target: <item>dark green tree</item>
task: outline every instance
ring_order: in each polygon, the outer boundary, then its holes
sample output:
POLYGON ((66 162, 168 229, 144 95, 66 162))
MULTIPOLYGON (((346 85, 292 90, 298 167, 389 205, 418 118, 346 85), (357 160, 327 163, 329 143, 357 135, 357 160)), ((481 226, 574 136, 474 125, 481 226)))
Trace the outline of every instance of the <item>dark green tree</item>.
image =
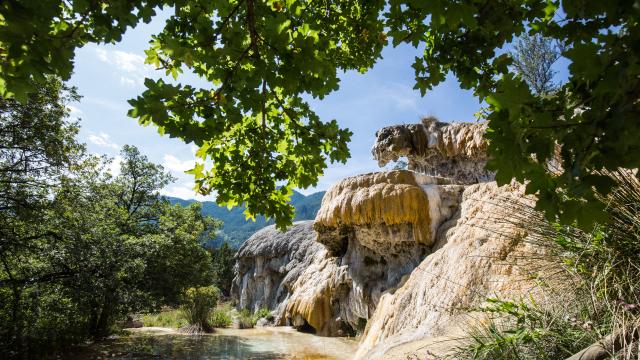
POLYGON ((219 248, 213 248, 209 249, 212 259, 214 278, 214 283, 216 287, 222 291, 225 296, 230 296, 231 288, 234 276, 235 257, 236 251, 230 247, 228 243, 224 242, 219 248))
POLYGON ((120 175, 113 177, 97 164, 90 164, 85 171, 75 173, 55 194, 53 211, 49 216, 53 228, 64 230, 63 241, 55 244, 42 244, 40 258, 51 266, 67 269, 70 274, 63 283, 73 301, 87 317, 88 332, 92 337, 107 336, 114 321, 128 314, 156 309, 163 305, 177 305, 181 294, 187 287, 211 284, 213 275, 210 256, 201 245, 202 234, 215 234, 217 223, 202 216, 200 205, 193 205, 187 208, 171 205, 158 194, 171 179, 161 166, 153 164, 133 146, 125 146, 121 153, 123 158, 120 175))
POLYGON ((236 0, 215 2, 198 0, 136 1, 55 1, 44 4, 23 0, 8 0, 0 3, 0 93, 21 98, 31 89, 28 79, 50 73, 69 78, 75 49, 87 43, 116 42, 128 27, 151 19, 157 6, 170 6, 174 10, 162 32, 153 37, 146 61, 177 79, 182 71, 193 72, 210 84, 203 88, 146 79, 147 91, 132 101, 130 115, 145 125, 154 123, 162 133, 197 144, 202 161, 192 172, 202 193, 217 191, 219 202, 232 205, 246 203, 248 214, 262 213, 275 218, 279 227, 290 223, 294 210, 286 203, 292 187, 312 187, 326 166, 325 161, 346 161, 350 131, 320 120, 302 98, 306 95, 321 98, 338 88, 337 71, 371 69, 389 37, 394 45, 406 43, 425 50, 415 61, 416 88, 424 94, 453 73, 463 89, 472 89, 481 101, 486 101, 491 160, 488 167, 497 171, 497 182, 527 181, 527 192, 538 196, 538 207, 551 217, 589 227, 604 207, 594 196, 594 189, 606 193, 614 182, 602 170, 640 167, 639 78, 640 9, 633 1, 537 0, 382 1, 236 0), (513 69, 513 57, 503 49, 525 34, 547 38, 564 45, 563 56, 570 62, 568 81, 550 95, 541 96, 513 69), (559 172, 549 171, 547 164, 558 155, 559 172))
MULTIPOLYGON (((24 103, 11 99, 0 99, 0 305, 0 347, 7 349, 8 344, 18 347, 23 346, 25 329, 29 323, 24 308, 29 300, 29 287, 36 283, 47 283, 68 275, 65 269, 50 270, 35 258, 27 256, 39 250, 40 244, 47 240, 58 241, 61 235, 58 231, 47 226, 42 215, 51 209, 52 190, 61 184, 66 174, 72 171, 84 153, 84 148, 74 140, 78 130, 78 125, 67 120, 69 103, 78 99, 75 89, 67 87, 55 78, 47 77, 45 81, 32 86, 38 91, 30 93, 24 103)), ((58 308, 61 315, 66 309, 60 303, 58 308)), ((62 316, 56 322, 67 322, 62 316)))
POLYGON ((3 99, 0 126, 3 145, 0 154, 1 173, 0 244, 0 352, 9 356, 25 354, 36 357, 54 346, 63 346, 90 337, 101 337, 108 334, 114 322, 130 313, 154 310, 165 305, 177 306, 184 291, 189 287, 211 285, 213 278, 211 258, 201 243, 214 235, 221 222, 203 216, 199 205, 184 207, 171 205, 157 193, 171 180, 162 167, 151 163, 135 147, 125 146, 122 151, 123 161, 120 175, 114 177, 105 171, 107 163, 104 159, 84 155, 82 146, 74 140, 78 126, 68 121, 68 101, 77 98, 73 90, 64 88, 59 81, 51 78, 37 87, 39 92, 30 94, 27 104, 3 99))

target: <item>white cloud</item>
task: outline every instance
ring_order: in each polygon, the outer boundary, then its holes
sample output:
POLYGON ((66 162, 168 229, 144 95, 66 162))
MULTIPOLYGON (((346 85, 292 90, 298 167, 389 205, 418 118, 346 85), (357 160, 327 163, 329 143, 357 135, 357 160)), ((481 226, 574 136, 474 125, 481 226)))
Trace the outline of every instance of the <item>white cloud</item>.
POLYGON ((120 77, 120 83, 124 85, 131 86, 135 86, 136 84, 136 80, 130 79, 132 78, 120 77))
POLYGON ((181 160, 174 156, 170 154, 165 154, 163 158, 164 159, 163 166, 168 169, 174 171, 183 173, 188 170, 194 169, 196 163, 194 159, 188 160, 181 160))
POLYGON ((180 185, 175 185, 167 187, 159 192, 161 195, 185 199, 194 199, 200 201, 211 201, 213 200, 211 196, 204 196, 197 194, 193 187, 195 185, 191 182, 187 182, 180 185))
POLYGON ((116 176, 120 175, 121 171, 121 164, 123 160, 122 156, 118 155, 113 158, 113 159, 109 165, 108 169, 107 170, 112 176, 116 176))
POLYGON ((390 85, 380 88, 379 92, 376 97, 378 97, 380 101, 390 101, 397 109, 404 110, 418 110, 418 102, 420 99, 419 93, 406 85, 396 84, 390 84, 390 85))
POLYGON ((83 99, 83 104, 102 108, 109 111, 117 112, 122 113, 126 113, 129 108, 126 103, 122 103, 113 101, 105 98, 88 97, 83 99))
POLYGON ((107 133, 101 132, 97 134, 93 133, 89 134, 88 139, 90 142, 98 146, 103 147, 111 148, 116 150, 120 147, 115 143, 110 140, 110 136, 107 133))
POLYGON ((121 75, 119 78, 121 84, 128 86, 142 85, 145 76, 149 74, 153 67, 144 64, 145 59, 143 56, 133 53, 117 50, 108 50, 101 48, 96 49, 96 54, 99 60, 115 67, 121 75), (122 75, 123 72, 126 75, 122 75))
POLYGON ((144 62, 144 57, 137 54, 122 51, 118 50, 113 50, 109 51, 104 49, 98 48, 96 51, 98 58, 102 61, 114 65, 119 69, 126 72, 136 72, 143 71, 145 67, 144 62))

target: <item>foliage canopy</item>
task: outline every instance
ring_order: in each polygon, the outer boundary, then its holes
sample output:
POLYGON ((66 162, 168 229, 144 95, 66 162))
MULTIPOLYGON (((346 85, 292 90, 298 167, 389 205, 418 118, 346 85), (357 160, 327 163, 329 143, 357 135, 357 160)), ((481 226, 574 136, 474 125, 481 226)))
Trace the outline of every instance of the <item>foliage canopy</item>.
POLYGON ((36 92, 30 94, 24 105, 13 99, 0 99, 0 245, 0 352, 9 356, 27 353, 36 358, 49 346, 62 346, 91 337, 100 337, 108 334, 114 322, 131 313, 155 310, 165 305, 178 306, 187 287, 211 285, 213 278, 212 258, 201 244, 214 236, 220 222, 204 216, 199 203, 184 207, 170 204, 157 193, 172 179, 161 166, 153 164, 133 146, 125 146, 121 153, 123 159, 120 175, 114 176, 104 170, 108 163, 105 159, 86 155, 83 145, 76 143, 77 124, 68 121, 68 102, 77 99, 75 90, 48 76, 46 82, 38 84, 36 92))
POLYGON ((539 195, 538 207, 551 217, 589 227, 601 212, 602 205, 594 196, 594 190, 607 193, 612 185, 611 179, 596 170, 640 167, 640 132, 638 95, 640 91, 640 8, 631 0, 596 1, 578 0, 470 0, 450 1, 380 0, 315 1, 307 0, 234 0, 230 1, 174 0, 48 1, 45 7, 40 1, 8 0, 0 4, 0 93, 22 99, 30 89, 28 79, 50 73, 69 79, 75 49, 87 43, 117 42, 128 27, 151 20, 160 6, 174 9, 163 30, 152 38, 146 61, 178 79, 182 71, 193 72, 210 84, 204 88, 147 79, 145 92, 132 101, 130 115, 146 125, 154 123, 160 132, 197 144, 202 161, 193 170, 200 192, 216 191, 220 204, 247 204, 247 213, 274 216, 279 227, 290 223, 294 210, 286 202, 292 188, 314 186, 329 160, 344 162, 349 154, 346 144, 352 134, 334 121, 322 122, 305 101, 309 96, 321 98, 338 88, 338 70, 366 70, 372 67, 389 38, 394 45, 407 43, 425 50, 414 62, 417 89, 423 94, 443 81, 448 73, 455 75, 464 89, 471 89, 486 103, 491 157, 490 168, 497 171, 498 183, 528 180, 527 192, 539 195), (552 94, 540 95, 511 70, 512 56, 502 50, 525 33, 555 40, 563 47, 562 55, 570 61, 568 81, 552 94), (562 170, 553 173, 546 164, 557 154, 562 170))

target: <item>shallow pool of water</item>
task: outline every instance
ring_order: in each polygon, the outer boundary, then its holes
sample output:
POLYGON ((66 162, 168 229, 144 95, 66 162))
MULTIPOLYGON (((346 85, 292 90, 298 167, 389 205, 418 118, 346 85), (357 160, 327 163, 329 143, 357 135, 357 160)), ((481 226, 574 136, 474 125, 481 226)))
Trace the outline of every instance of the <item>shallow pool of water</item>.
POLYGON ((121 337, 86 346, 65 358, 72 360, 105 359, 171 359, 186 360, 223 359, 227 360, 252 359, 274 360, 278 359, 323 360, 346 360, 351 359, 356 349, 356 342, 346 339, 319 337, 314 335, 300 333, 292 329, 279 327, 280 328, 264 328, 240 330, 234 329, 222 329, 213 334, 199 335, 184 335, 160 329, 147 329, 136 331, 129 336, 121 337))

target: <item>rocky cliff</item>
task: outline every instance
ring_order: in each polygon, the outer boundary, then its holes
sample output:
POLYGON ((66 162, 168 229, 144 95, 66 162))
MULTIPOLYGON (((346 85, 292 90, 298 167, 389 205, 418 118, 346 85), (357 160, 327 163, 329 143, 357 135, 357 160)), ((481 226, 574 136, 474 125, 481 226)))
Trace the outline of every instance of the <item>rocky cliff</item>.
POLYGON ((517 264, 524 261, 520 255, 532 252, 530 243, 523 241, 527 235, 509 215, 514 202, 530 202, 523 195, 523 187, 516 185, 498 187, 494 182, 471 185, 466 187, 462 195, 459 211, 454 217, 440 226, 437 238, 431 253, 414 269, 404 284, 395 291, 383 295, 369 321, 363 336, 357 359, 383 358, 393 348, 404 344, 405 352, 420 353, 421 343, 413 348, 405 344, 422 339, 457 334, 471 319, 467 311, 471 308, 482 304, 487 297, 509 298, 515 296, 527 296, 533 285, 517 264))
POLYGON ((231 291, 233 296, 238 299, 240 307, 254 311, 264 307, 271 309, 275 309, 287 299, 293 291, 293 285, 298 280, 305 269, 325 258, 327 251, 323 246, 315 241, 316 236, 312 230, 313 221, 295 222, 288 231, 283 233, 270 226, 260 230, 253 235, 241 246, 236 255, 235 276, 231 291))
POLYGON ((311 331, 321 335, 341 336, 349 333, 351 329, 339 316, 339 307, 336 303, 342 284, 347 282, 345 268, 340 266, 338 258, 329 255, 329 251, 322 245, 316 241, 316 234, 313 228, 313 221, 296 222, 287 232, 280 232, 272 225, 257 232, 245 242, 236 255, 236 266, 231 295, 238 300, 238 307, 255 311, 261 308, 273 310, 276 325, 290 325, 306 331, 311 331))
POLYGON ((513 265, 528 246, 523 240, 526 236, 516 222, 510 220, 511 202, 529 203, 520 185, 498 187, 492 180, 493 174, 484 170, 487 157, 482 124, 447 124, 426 118, 421 124, 394 126, 380 130, 372 153, 382 165, 406 156, 413 171, 401 170, 360 175, 344 179, 328 189, 314 223, 296 223, 287 233, 279 233, 271 227, 255 234, 239 252, 236 291, 240 306, 255 309, 263 305, 275 310, 278 324, 288 324, 324 335, 362 334, 358 359, 389 358, 393 353, 418 352, 425 339, 454 334, 465 320, 469 308, 481 304, 487 296, 524 294, 532 285, 513 265))

